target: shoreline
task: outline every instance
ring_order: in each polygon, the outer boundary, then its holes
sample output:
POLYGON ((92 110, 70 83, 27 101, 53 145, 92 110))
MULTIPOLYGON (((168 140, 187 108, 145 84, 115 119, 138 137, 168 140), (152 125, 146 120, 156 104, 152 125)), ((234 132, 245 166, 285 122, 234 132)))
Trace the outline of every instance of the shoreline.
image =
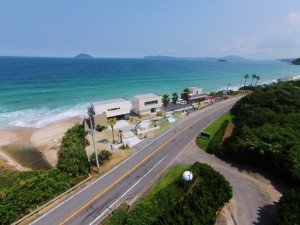
POLYGON ((5 161, 8 167, 18 171, 26 171, 30 170, 14 160, 14 158, 4 153, 1 149, 13 146, 22 145, 27 145, 36 149, 42 154, 43 158, 47 163, 53 167, 56 166, 57 160, 57 151, 59 148, 61 143, 61 139, 66 131, 70 128, 84 120, 77 116, 76 116, 67 118, 58 122, 51 123, 45 126, 40 128, 20 127, 16 127, 0 129, 0 158, 5 161))

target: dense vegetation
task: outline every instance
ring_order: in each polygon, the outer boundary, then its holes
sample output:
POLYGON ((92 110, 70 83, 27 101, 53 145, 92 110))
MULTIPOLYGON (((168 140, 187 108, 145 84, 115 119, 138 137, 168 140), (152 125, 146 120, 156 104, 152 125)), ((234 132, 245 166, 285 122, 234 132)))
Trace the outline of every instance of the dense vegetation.
POLYGON ((292 62, 292 64, 296 65, 300 65, 300 58, 296 58, 298 59, 294 59, 292 62))
POLYGON ((293 189, 289 190, 285 193, 284 194, 280 200, 279 205, 277 220, 277 224, 280 225, 299 225, 300 223, 300 188, 295 188, 297 189, 293 189))
POLYGON ((236 126, 232 136, 225 141, 223 147, 223 156, 230 157, 242 162, 249 162, 280 174, 290 182, 295 185, 300 184, 300 92, 300 80, 293 82, 288 82, 280 83, 263 88, 258 89, 252 94, 247 96, 238 102, 232 109, 232 113, 235 117, 234 121, 236 126))
POLYGON ((223 137, 225 133, 225 131, 229 123, 229 120, 225 120, 222 124, 218 130, 215 134, 213 138, 209 143, 207 148, 207 152, 211 153, 220 154, 220 151, 222 151, 221 142, 222 144, 223 137))
MULTIPOLYGON (((255 88, 254 92, 236 103, 232 110, 232 114, 236 117, 234 118, 235 128, 231 137, 224 141, 222 146, 215 143, 211 151, 217 155, 224 158, 230 158, 243 163, 249 163, 272 172, 279 175, 286 180, 289 184, 299 189, 291 189, 284 194, 279 203, 278 224, 299 224, 300 206, 299 200, 300 170, 300 81, 293 81, 275 84, 266 87, 255 88)), ((220 138, 217 136, 215 142, 220 142, 220 138)))
POLYGON ((39 206, 54 198, 56 196, 62 193, 86 177, 89 172, 89 165, 84 148, 84 130, 82 125, 77 125, 70 129, 69 129, 63 138, 59 154, 59 159, 57 167, 47 170, 43 170, 28 172, 15 172, 8 174, 1 173, 0 194, 0 224, 9 224, 34 210, 39 206))
POLYGON ((215 171, 209 166, 205 164, 201 164, 197 162, 190 169, 194 176, 193 181, 189 184, 184 182, 180 174, 177 179, 166 186, 165 188, 161 189, 149 198, 147 196, 129 212, 124 209, 117 210, 113 215, 110 221, 111 225, 138 224, 195 224, 199 225, 203 224, 207 225, 211 224, 215 224, 216 218, 216 213, 232 196, 232 190, 229 184, 222 175, 215 171))
MULTIPOLYGON (((233 118, 231 114, 229 112, 220 117, 211 124, 206 128, 203 131, 210 134, 210 138, 207 138, 200 135, 197 136, 196 141, 197 145, 202 149, 206 151, 210 142, 218 131, 222 125, 226 120, 230 122, 231 123, 233 118)), ((218 144, 220 145, 220 141, 218 144)))

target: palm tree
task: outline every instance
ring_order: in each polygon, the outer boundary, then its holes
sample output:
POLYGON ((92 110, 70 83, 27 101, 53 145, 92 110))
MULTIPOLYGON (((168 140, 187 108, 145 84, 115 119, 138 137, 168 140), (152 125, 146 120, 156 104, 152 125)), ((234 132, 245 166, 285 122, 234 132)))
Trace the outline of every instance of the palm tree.
POLYGON ((166 114, 166 109, 170 101, 170 98, 168 94, 164 94, 162 97, 162 101, 164 108, 165 106, 165 110, 164 119, 166 114))
POLYGON ((246 80, 247 78, 248 80, 249 76, 247 73, 244 77, 245 81, 244 82, 244 88, 245 90, 246 80))
POLYGON ((187 116, 189 113, 189 97, 188 99, 190 92, 191 91, 187 88, 186 87, 183 91, 185 98, 185 99, 187 102, 188 107, 187 110, 187 116))
POLYGON ((255 87, 256 85, 258 80, 260 80, 260 76, 258 74, 256 77, 255 87))
POLYGON ((187 88, 186 87, 183 91, 185 100, 187 101, 188 104, 189 102, 189 101, 188 97, 190 93, 190 90, 187 88))
POLYGON ((107 120, 107 124, 111 126, 113 139, 113 143, 115 143, 114 134, 114 132, 113 128, 116 123, 116 117, 112 118, 111 118, 107 120))
POLYGON ((123 143, 123 131, 121 129, 119 130, 118 131, 120 139, 120 142, 123 143))
POLYGON ((172 101, 174 105, 173 114, 174 116, 174 114, 176 103, 177 102, 179 97, 177 93, 175 92, 173 93, 172 94, 172 101))
POLYGON ((251 82, 250 86, 252 86, 253 80, 254 79, 256 79, 256 74, 254 74, 253 73, 251 82))

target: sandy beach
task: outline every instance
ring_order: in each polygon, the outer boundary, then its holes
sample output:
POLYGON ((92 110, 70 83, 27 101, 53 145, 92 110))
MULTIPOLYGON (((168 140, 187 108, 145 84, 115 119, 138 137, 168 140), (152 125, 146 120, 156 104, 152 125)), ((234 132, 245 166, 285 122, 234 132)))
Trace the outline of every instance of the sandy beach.
POLYGON ((57 153, 61 144, 61 140, 65 132, 76 124, 82 122, 82 119, 79 117, 72 117, 59 122, 52 123, 41 128, 22 128, 24 127, 7 129, 0 130, 0 158, 2 163, 1 166, 2 167, 8 168, 20 171, 29 170, 16 162, 9 156, 2 151, 4 147, 8 147, 14 145, 27 145, 35 148, 43 154, 44 159, 46 159, 52 166, 56 166, 58 160, 57 153))

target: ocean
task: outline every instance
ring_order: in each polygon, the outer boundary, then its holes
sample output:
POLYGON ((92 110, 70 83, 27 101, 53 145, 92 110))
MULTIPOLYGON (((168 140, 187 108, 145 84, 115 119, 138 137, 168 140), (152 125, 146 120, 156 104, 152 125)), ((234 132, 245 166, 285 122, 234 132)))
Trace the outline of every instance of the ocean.
POLYGON ((0 57, 0 128, 15 127, 42 127, 50 123, 66 118, 85 114, 87 106, 94 100, 123 96, 131 100, 132 95, 150 92, 161 94, 176 92, 180 93, 184 88, 194 86, 201 87, 205 93, 226 89, 229 83, 229 89, 237 90, 244 81, 244 75, 249 73, 250 77, 247 81, 248 85, 251 81, 251 75, 255 73, 261 77, 257 84, 269 83, 284 76, 300 76, 300 66, 291 65, 280 61, 234 60, 226 62, 210 59, 174 59, 170 60, 162 59, 106 59, 94 58, 90 59, 76 58, 44 58, 22 57, 0 57))

